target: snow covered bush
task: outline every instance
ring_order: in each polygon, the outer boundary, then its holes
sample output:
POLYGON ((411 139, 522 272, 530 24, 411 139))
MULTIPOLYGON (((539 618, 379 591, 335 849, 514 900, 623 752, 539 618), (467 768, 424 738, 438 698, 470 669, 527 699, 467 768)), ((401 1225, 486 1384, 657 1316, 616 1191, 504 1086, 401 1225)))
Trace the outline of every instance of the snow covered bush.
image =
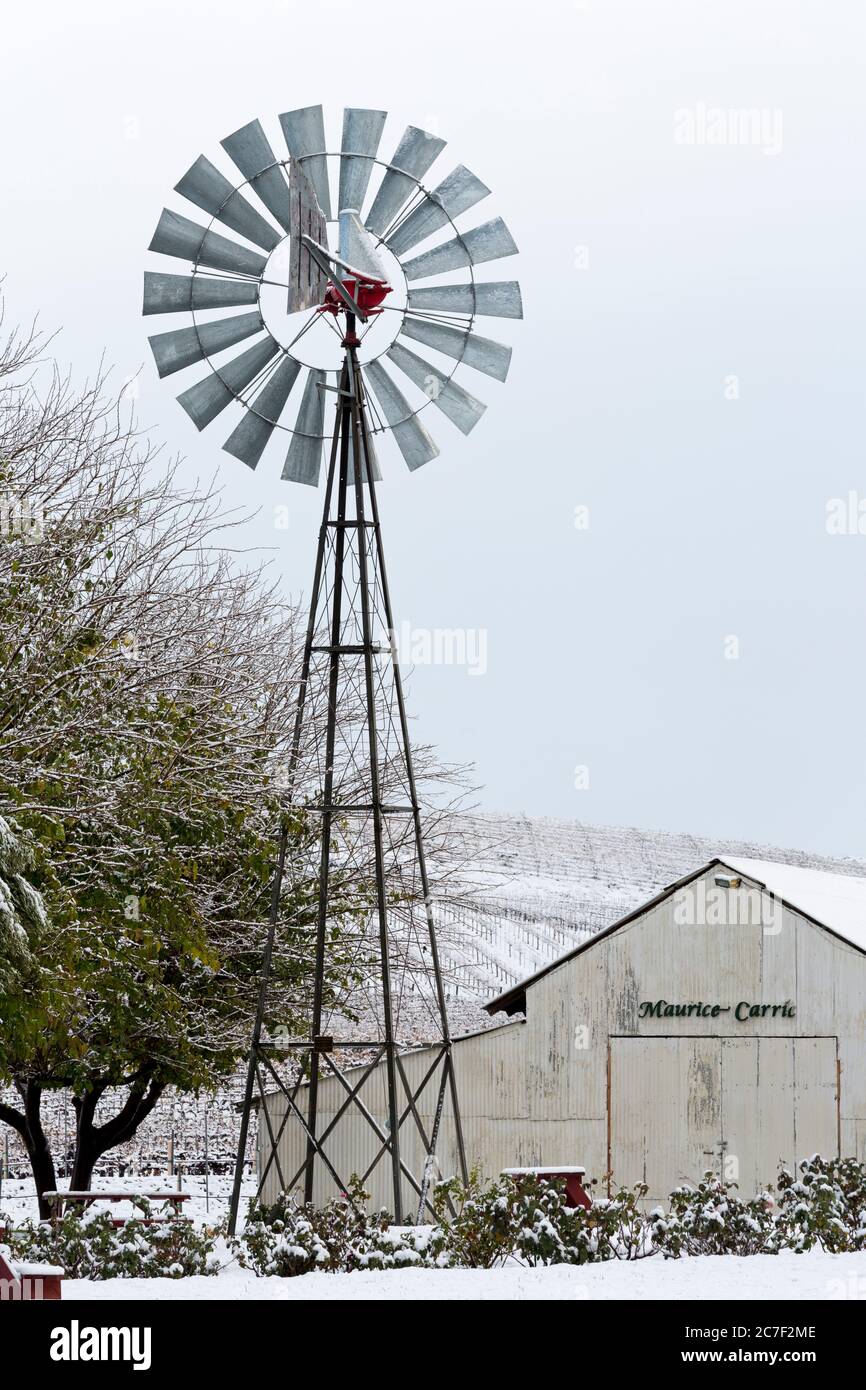
POLYGON ((591 1211, 584 1213, 587 1232, 589 1258, 596 1260, 635 1260, 656 1253, 655 1239, 657 1214, 645 1215, 639 1204, 647 1194, 646 1184, 638 1184, 632 1189, 621 1188, 611 1199, 597 1199, 591 1211))
POLYGON ((638 1205, 647 1189, 620 1190, 612 1199, 600 1200, 590 1209, 567 1207, 560 1188, 539 1178, 525 1177, 518 1180, 503 1177, 484 1184, 477 1172, 472 1173, 466 1186, 456 1179, 437 1185, 433 1201, 440 1223, 432 1234, 425 1254, 429 1263, 486 1269, 513 1260, 528 1265, 579 1264, 616 1259, 637 1259, 652 1253, 649 1225, 638 1205))
POLYGON ((766 1192, 748 1200, 741 1200, 735 1193, 736 1184, 728 1184, 708 1170, 697 1187, 685 1186, 675 1189, 670 1195, 670 1212, 666 1215, 660 1208, 651 1213, 652 1239, 656 1248, 667 1257, 686 1255, 747 1255, 778 1252, 779 1242, 771 1196, 766 1192))
MULTIPOLYGON (((473 1169, 466 1184, 455 1177, 437 1184, 432 1195, 432 1202, 439 1224, 434 1228, 427 1250, 429 1260, 437 1265, 473 1268, 489 1268, 501 1263, 512 1251, 517 1233, 516 1215, 513 1202, 514 1184, 505 1178, 484 1182, 478 1169, 473 1169)), ((524 1220, 530 1213, 523 1211, 524 1220)))
POLYGON ((147 1223, 147 1204, 142 1199, 143 1217, 130 1219, 120 1228, 115 1227, 109 1213, 68 1212, 55 1223, 29 1221, 6 1231, 6 1242, 14 1259, 62 1266, 68 1278, 92 1280, 119 1278, 180 1278, 218 1273, 219 1263, 214 1249, 219 1230, 212 1227, 197 1227, 187 1220, 170 1219, 153 1225, 147 1223))
POLYGON ((292 1277, 316 1271, 345 1272, 368 1269, 384 1269, 424 1263, 425 1237, 410 1231, 392 1231, 390 1214, 383 1210, 368 1214, 365 1206, 370 1197, 354 1175, 345 1197, 328 1202, 325 1206, 302 1205, 289 1194, 284 1194, 271 1206, 253 1203, 243 1234, 234 1244, 240 1264, 262 1276, 292 1277))
POLYGON ((785 1247, 800 1253, 808 1251, 816 1244, 831 1254, 866 1250, 866 1165, 854 1159, 824 1159, 816 1155, 799 1164, 799 1179, 782 1167, 779 1173, 779 1232, 785 1247))

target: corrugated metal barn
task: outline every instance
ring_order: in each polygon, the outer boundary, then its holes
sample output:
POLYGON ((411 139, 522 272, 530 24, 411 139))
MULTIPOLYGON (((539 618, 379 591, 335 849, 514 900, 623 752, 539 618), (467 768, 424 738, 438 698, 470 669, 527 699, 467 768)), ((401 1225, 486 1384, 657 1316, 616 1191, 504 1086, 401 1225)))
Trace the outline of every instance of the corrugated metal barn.
MULTIPOLYGON (((750 1193, 775 1179, 779 1159, 790 1165, 813 1153, 866 1157, 866 880, 752 860, 716 859, 485 1007, 511 1018, 502 1026, 455 1041, 453 1051, 469 1163, 491 1176, 510 1166, 583 1164, 600 1186, 647 1182, 649 1201, 665 1200, 671 1189, 713 1168, 750 1193)), ((326 1143, 339 1173, 364 1172, 380 1148, 363 1117, 349 1106, 326 1143)), ((305 1149, 301 1127, 290 1119, 281 1138, 280 1165, 284 1176, 302 1167, 305 1149)), ((443 1176, 458 1171, 454 1129, 447 1101, 436 1156, 443 1176)), ((390 1165, 384 1156, 366 1182, 376 1205, 393 1206, 390 1165)), ((321 1124, 328 1125, 347 1097, 335 1079, 319 1086, 321 1124)), ((384 1067, 364 1087, 365 1103, 383 1126, 386 1113, 384 1067)), ((434 1053, 422 1047, 403 1057, 408 1083, 419 1085, 434 1053)), ((320 1165, 315 1201, 330 1199, 336 1189, 320 1165)), ((422 1164, 407 1125, 405 1158, 416 1173, 422 1164)), ((272 1165, 263 1190, 265 1200, 274 1200, 281 1183, 272 1165)), ((276 1093, 268 1103, 275 1129, 283 1116, 283 1098, 276 1093)))

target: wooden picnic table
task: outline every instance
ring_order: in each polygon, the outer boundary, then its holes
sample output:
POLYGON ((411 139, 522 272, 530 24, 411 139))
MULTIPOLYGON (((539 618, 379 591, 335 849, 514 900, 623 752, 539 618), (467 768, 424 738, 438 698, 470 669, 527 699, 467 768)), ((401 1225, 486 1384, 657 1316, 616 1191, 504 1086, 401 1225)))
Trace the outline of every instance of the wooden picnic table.
MULTIPOLYGON (((79 1205, 83 1211, 99 1200, 111 1204, 130 1202, 135 1203, 143 1199, 149 1203, 158 1202, 172 1205, 175 1209, 168 1215, 168 1219, 181 1219, 181 1205, 190 1199, 191 1193, 175 1189, 153 1192, 118 1190, 89 1190, 50 1191, 43 1194, 45 1201, 52 1207, 52 1219, 56 1221, 67 1206, 79 1205)), ((147 1225, 160 1224, 166 1219, 166 1215, 135 1218, 147 1225)), ((121 1228, 126 1224, 126 1218, 116 1217, 111 1220, 114 1227, 121 1228)))
POLYGON ((517 1180, 528 1177, 540 1178, 547 1181, 560 1179, 565 1181, 566 1206, 573 1208, 579 1205, 588 1210, 592 1207, 592 1199, 584 1184, 586 1169, 580 1165, 543 1165, 542 1166, 511 1168, 501 1170, 503 1175, 517 1180))

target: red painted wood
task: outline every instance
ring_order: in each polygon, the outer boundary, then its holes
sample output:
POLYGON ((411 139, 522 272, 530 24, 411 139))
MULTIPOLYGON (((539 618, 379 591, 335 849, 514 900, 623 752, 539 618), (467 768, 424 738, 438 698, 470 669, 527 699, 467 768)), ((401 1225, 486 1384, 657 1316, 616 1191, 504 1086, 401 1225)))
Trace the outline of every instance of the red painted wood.
POLYGON ((9 1262, 0 1252, 0 1302, 37 1301, 62 1301, 62 1275, 57 1273, 39 1275, 27 1273, 19 1275, 14 1264, 9 1262))
POLYGON ((23 1301, 62 1301, 61 1287, 62 1283, 62 1275, 38 1276, 24 1275, 21 1280, 23 1301))
POLYGON ((585 1169, 579 1166, 565 1167, 559 1170, 551 1166, 540 1166, 535 1168, 511 1169, 503 1170, 503 1175, 508 1176, 519 1183, 522 1178, 535 1177, 547 1181, 565 1181, 566 1206, 570 1208, 581 1206, 588 1210, 593 1206, 591 1195, 584 1185, 585 1169))
POLYGON ((592 1207, 592 1200, 590 1195, 584 1187, 582 1177, 577 1174, 569 1174, 566 1178, 566 1205, 573 1208, 581 1206, 588 1210, 592 1207))

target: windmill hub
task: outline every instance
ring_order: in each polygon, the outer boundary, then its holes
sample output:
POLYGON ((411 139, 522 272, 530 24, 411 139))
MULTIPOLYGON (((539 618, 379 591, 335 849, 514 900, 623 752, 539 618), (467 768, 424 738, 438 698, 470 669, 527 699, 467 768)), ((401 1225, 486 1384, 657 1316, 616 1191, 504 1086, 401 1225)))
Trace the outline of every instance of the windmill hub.
MULTIPOLYGON (((386 296, 392 293, 392 287, 384 281, 351 276, 347 275, 342 283, 350 295, 356 302, 368 319, 383 313, 381 306, 386 296)), ((329 281, 326 290, 324 300, 318 312, 327 312, 336 315, 349 312, 340 298, 334 283, 329 281)))
MULTIPOLYGON (((307 368, 334 370, 336 338, 329 323, 310 323, 311 315, 329 313, 332 323, 345 307, 335 289, 333 279, 323 280, 319 302, 309 310, 291 307, 285 288, 290 279, 293 250, 291 237, 285 236, 271 253, 263 271, 259 292, 259 307, 265 327, 279 346, 307 368)), ((346 272, 343 278, 352 295, 369 316, 363 330, 365 360, 373 360, 386 354, 399 335, 408 298, 408 285, 399 260, 384 244, 376 249, 387 288, 382 292, 376 280, 360 278, 357 296, 353 287, 354 278, 346 272), (378 308, 387 301, 388 313, 378 308)), ((337 243, 336 224, 332 221, 328 226, 329 244, 337 243)))

